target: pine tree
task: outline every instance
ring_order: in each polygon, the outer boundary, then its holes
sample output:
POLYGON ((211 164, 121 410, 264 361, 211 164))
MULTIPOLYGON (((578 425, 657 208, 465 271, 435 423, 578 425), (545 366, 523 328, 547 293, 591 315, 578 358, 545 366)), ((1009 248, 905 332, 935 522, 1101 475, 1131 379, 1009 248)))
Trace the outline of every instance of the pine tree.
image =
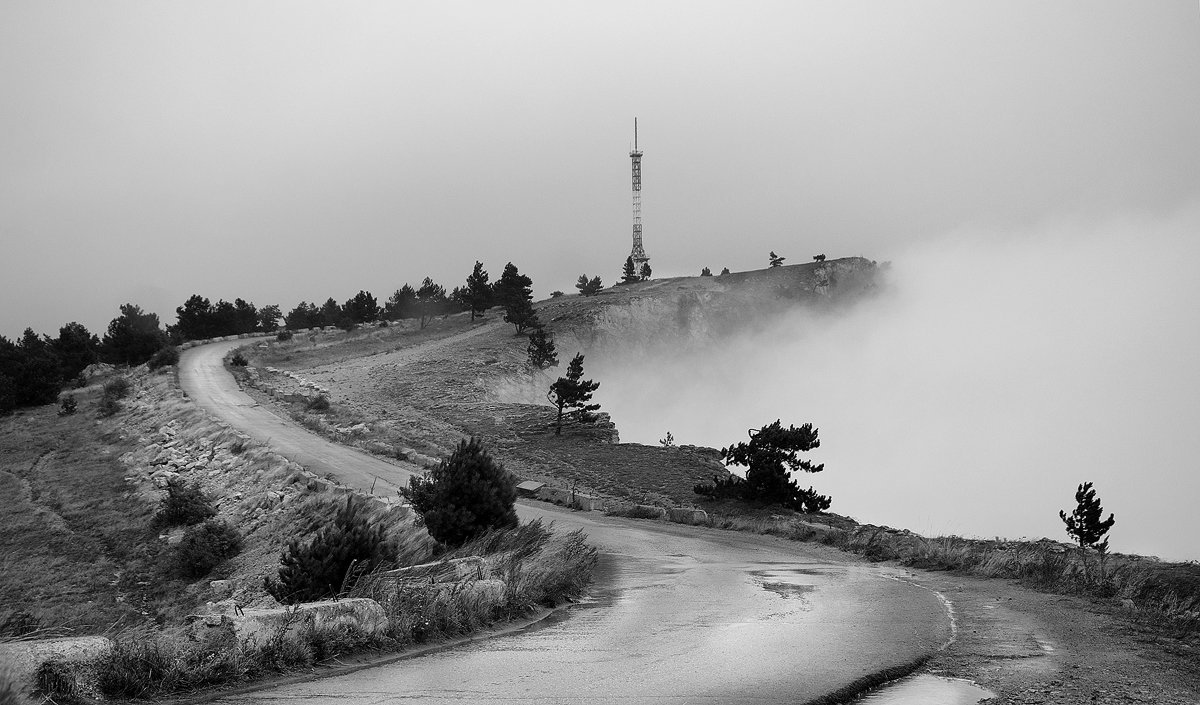
POLYGON ((318 327, 321 325, 321 317, 320 310, 316 307, 315 303, 309 303, 302 301, 284 317, 285 327, 290 330, 304 329, 318 327))
POLYGON ((268 305, 258 310, 258 328, 263 332, 269 333, 278 330, 279 326, 279 320, 282 316, 281 310, 279 305, 268 305))
POLYGON ((586 274, 581 274, 577 282, 576 287, 579 291, 581 296, 592 296, 597 294, 603 287, 600 275, 590 279, 586 274))
POLYGON ((496 302, 505 307, 504 321, 514 324, 518 335, 531 328, 535 329, 541 326, 531 303, 533 298, 532 289, 532 281, 528 276, 520 274, 515 266, 510 262, 506 266, 500 279, 493 288, 496 302))
POLYGON ((477 438, 460 441, 456 450, 431 470, 426 478, 415 476, 410 479, 409 487, 399 490, 421 518, 431 537, 444 544, 457 546, 489 530, 516 526, 518 521, 514 506, 516 497, 516 478, 486 452, 477 438))
POLYGON ((769 254, 770 267, 778 267, 782 265, 786 258, 777 255, 772 250, 769 254))
POLYGON ((722 276, 730 274, 730 269, 729 271, 728 267, 724 267, 721 272, 720 275, 722 276))
POLYGON ((625 262, 623 267, 622 282, 626 284, 639 281, 639 277, 636 271, 635 265, 631 256, 629 256, 625 262))
POLYGON ((700 276, 705 277, 711 277, 712 273, 709 267, 705 266, 701 271, 700 276))
POLYGON ((361 512, 361 504, 352 496, 348 496, 345 506, 339 510, 332 524, 324 525, 307 543, 293 537, 282 556, 277 581, 267 579, 263 582, 268 592, 283 604, 290 604, 313 601, 336 596, 351 586, 354 578, 393 558, 397 547, 387 537, 382 526, 370 522, 361 512))
POLYGON ((384 307, 385 315, 389 320, 397 320, 418 317, 417 306, 417 292, 412 286, 406 283, 399 289, 394 292, 385 303, 384 307))
POLYGON ((1085 482, 1078 486, 1075 496, 1077 504, 1070 517, 1060 509, 1060 517, 1066 526, 1066 531, 1079 546, 1085 572, 1085 578, 1090 582, 1090 572, 1087 556, 1087 548, 1095 548, 1100 558, 1100 580, 1105 580, 1104 568, 1109 542, 1105 535, 1115 522, 1115 516, 1111 512, 1107 520, 1102 520, 1103 509, 1091 482, 1085 482))
POLYGON ((542 325, 530 302, 519 298, 507 307, 503 320, 514 325, 516 330, 516 334, 520 335, 528 329, 539 329, 542 325))
POLYGON ((345 314, 353 323, 371 323, 378 319, 380 308, 375 297, 365 290, 361 290, 354 297, 346 301, 342 308, 345 314))
POLYGON ((542 329, 538 329, 531 334, 527 350, 529 363, 540 369, 557 366, 559 364, 553 339, 542 329))
POLYGON ((569 364, 567 374, 553 383, 547 395, 548 400, 557 408, 556 435, 560 435, 565 414, 574 414, 579 422, 586 423, 595 422, 595 417, 592 413, 600 408, 600 404, 589 404, 593 392, 601 385, 597 382, 582 379, 584 355, 579 352, 569 364))
POLYGON ((514 305, 518 300, 532 301, 532 281, 528 276, 521 274, 513 263, 509 262, 505 267, 500 278, 493 286, 494 303, 507 308, 514 305))
POLYGON ((642 280, 647 280, 651 278, 652 271, 650 266, 648 262, 643 262, 640 272, 640 276, 642 280))
POLYGON ((434 316, 443 313, 447 303, 446 292, 444 287, 435 283, 430 277, 425 277, 420 288, 415 292, 416 307, 420 320, 420 329, 425 328, 434 316))
POLYGON ((128 303, 120 306, 121 315, 111 321, 101 344, 101 360, 112 364, 127 365, 138 365, 148 360, 161 348, 166 344, 166 336, 161 329, 158 316, 154 313, 144 313, 139 306, 128 303))
POLYGON ((468 276, 466 280, 465 301, 470 308, 471 320, 475 321, 476 315, 481 315, 492 305, 493 291, 488 282, 489 274, 484 270, 481 262, 476 260, 472 274, 468 276))
POLYGON ((743 442, 721 450, 722 459, 729 464, 747 466, 746 479, 735 477, 716 481, 711 485, 697 485, 694 490, 699 494, 717 497, 730 497, 782 505, 799 511, 814 512, 829 509, 831 498, 816 493, 812 488, 803 489, 790 477, 791 473, 802 471, 811 473, 822 472, 824 465, 813 465, 811 461, 799 459, 796 454, 819 447, 818 431, 808 424, 783 428, 780 419, 771 424, 749 432, 750 443, 743 442))
POLYGON ((341 328, 345 328, 349 323, 349 319, 345 314, 341 306, 331 297, 319 308, 321 326, 335 326, 341 328))

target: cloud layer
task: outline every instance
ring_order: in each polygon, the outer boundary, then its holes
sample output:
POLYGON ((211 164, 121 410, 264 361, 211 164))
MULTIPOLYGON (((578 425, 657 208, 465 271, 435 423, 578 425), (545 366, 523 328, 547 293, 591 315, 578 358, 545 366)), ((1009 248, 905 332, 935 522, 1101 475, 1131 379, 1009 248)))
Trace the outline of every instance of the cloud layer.
POLYGON ((1162 219, 1131 217, 1115 220, 1059 219, 1020 231, 956 232, 910 249, 891 264, 886 291, 837 317, 816 317, 800 311, 756 338, 729 342, 721 348, 630 367, 597 367, 604 385, 598 395, 621 428, 623 440, 653 443, 670 430, 680 442, 722 446, 745 438, 746 430, 780 418, 789 423, 811 422, 821 430, 822 447, 812 454, 829 469, 800 480, 834 496, 834 509, 863 521, 911 528, 926 533, 1067 539, 1056 511, 1070 509, 1076 484, 1093 480, 1107 509, 1118 514, 1112 541, 1115 550, 1196 559, 1200 553, 1179 523, 1199 493, 1200 370, 1195 353, 1200 345, 1199 208, 1192 207, 1162 219))

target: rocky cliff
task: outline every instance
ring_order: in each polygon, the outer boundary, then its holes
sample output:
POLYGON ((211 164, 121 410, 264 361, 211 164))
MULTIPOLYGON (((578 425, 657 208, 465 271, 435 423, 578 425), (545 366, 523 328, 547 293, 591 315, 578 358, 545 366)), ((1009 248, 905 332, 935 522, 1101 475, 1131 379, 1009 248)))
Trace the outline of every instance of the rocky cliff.
POLYGON ((537 310, 542 321, 548 323, 558 342, 560 351, 577 349, 606 353, 647 351, 661 345, 698 347, 767 323, 774 317, 798 305, 816 311, 833 309, 852 302, 876 287, 878 268, 874 261, 855 257, 715 276, 659 279, 608 288, 593 297, 566 296, 543 302, 537 310))

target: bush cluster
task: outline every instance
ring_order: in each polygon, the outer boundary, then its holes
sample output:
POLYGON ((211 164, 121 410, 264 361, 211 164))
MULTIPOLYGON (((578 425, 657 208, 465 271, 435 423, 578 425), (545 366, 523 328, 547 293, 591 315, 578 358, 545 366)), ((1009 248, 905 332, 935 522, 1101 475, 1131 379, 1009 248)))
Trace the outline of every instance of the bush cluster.
POLYGON ((234 353, 230 359, 230 364, 239 367, 245 367, 248 365, 248 361, 240 350, 234 353))
POLYGON ((103 387, 103 392, 98 404, 97 412, 100 417, 108 417, 118 412, 122 407, 119 401, 128 395, 131 386, 127 378, 117 377, 106 382, 103 387))
POLYGON ((357 577, 394 558, 396 544, 387 537, 383 526, 369 521, 363 514, 361 501, 349 496, 344 507, 339 511, 332 524, 327 524, 308 540, 292 539, 281 557, 278 580, 267 578, 264 582, 266 590, 281 603, 288 604, 315 601, 336 596, 351 588, 357 577))
POLYGON ((167 482, 161 508, 156 517, 159 522, 168 526, 186 526, 200 523, 217 515, 209 497, 195 483, 188 483, 178 478, 170 478, 167 482))
POLYGON ((177 365, 180 358, 180 353, 178 348, 174 346, 166 346, 159 350, 148 360, 147 365, 150 370, 156 370, 163 367, 177 365))
POLYGON ((431 470, 427 478, 411 477, 409 486, 400 490, 402 496, 409 501, 422 520, 431 537, 442 543, 457 546, 489 530, 517 526, 518 520, 514 507, 516 496, 516 478, 486 452, 477 438, 461 441, 454 453, 431 470))
POLYGON ((176 546, 174 556, 176 571, 181 575, 191 578, 198 578, 209 574, 211 570, 225 560, 238 554, 242 547, 242 538, 235 528, 223 521, 209 520, 190 527, 185 532, 180 543, 176 546))

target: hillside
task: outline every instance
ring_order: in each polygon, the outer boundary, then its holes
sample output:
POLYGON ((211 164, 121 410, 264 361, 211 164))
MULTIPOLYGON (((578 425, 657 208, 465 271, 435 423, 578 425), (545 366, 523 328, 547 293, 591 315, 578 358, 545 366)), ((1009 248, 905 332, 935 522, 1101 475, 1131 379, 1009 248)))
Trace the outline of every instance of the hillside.
POLYGON ((574 350, 583 350, 591 361, 621 355, 649 353, 658 345, 704 345, 763 323, 798 305, 826 311, 851 304, 874 288, 876 268, 869 260, 855 258, 718 276, 669 278, 611 287, 592 297, 562 296, 536 303, 537 314, 558 344, 560 366, 542 372, 526 365, 526 336, 516 336, 497 308, 473 323, 465 313, 444 317, 422 330, 412 320, 345 333, 300 334, 288 342, 265 342, 252 352, 244 381, 279 410, 317 431, 383 455, 392 455, 428 464, 446 453, 463 437, 480 436, 519 477, 620 500, 663 505, 694 505, 694 485, 727 473, 713 449, 652 446, 619 442, 620 419, 603 418, 595 425, 568 427, 560 437, 552 433, 554 413, 544 396, 574 350), (310 400, 324 392, 333 408, 318 412, 307 408, 310 400))

